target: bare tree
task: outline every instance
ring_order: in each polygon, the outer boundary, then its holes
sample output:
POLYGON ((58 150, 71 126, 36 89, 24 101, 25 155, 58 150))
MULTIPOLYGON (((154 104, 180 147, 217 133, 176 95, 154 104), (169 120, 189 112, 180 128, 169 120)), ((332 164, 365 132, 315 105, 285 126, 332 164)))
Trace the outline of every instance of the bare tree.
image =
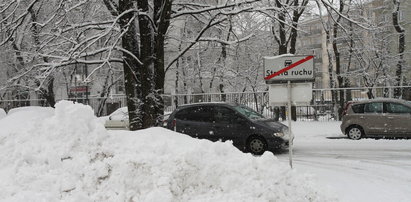
POLYGON ((45 86, 48 80, 55 72, 63 67, 68 67, 78 64, 89 65, 92 69, 84 82, 92 82, 92 76, 102 68, 111 68, 116 62, 123 65, 125 87, 129 112, 131 130, 149 127, 153 125, 157 116, 162 115, 163 111, 163 102, 161 97, 164 87, 165 70, 172 66, 175 61, 202 39, 202 35, 209 29, 227 20, 229 16, 253 9, 252 3, 259 0, 242 0, 218 2, 211 4, 201 2, 161 0, 155 1, 144 0, 140 1, 126 0, 113 1, 109 0, 99 1, 95 0, 87 1, 76 0, 70 1, 59 0, 47 6, 47 11, 51 14, 28 22, 32 13, 41 13, 46 10, 39 8, 45 0, 32 0, 26 4, 21 1, 13 1, 1 0, 0 5, 2 31, 5 35, 0 45, 5 45, 13 42, 15 38, 26 25, 32 26, 36 37, 38 49, 24 50, 15 50, 16 54, 25 53, 17 60, 24 61, 29 55, 47 59, 31 64, 24 64, 9 81, 14 84, 27 76, 41 78, 37 88, 45 86), (195 38, 189 43, 166 66, 164 60, 164 48, 167 34, 171 21, 185 16, 194 16, 203 26, 195 38), (83 16, 84 12, 87 12, 87 16, 83 16))

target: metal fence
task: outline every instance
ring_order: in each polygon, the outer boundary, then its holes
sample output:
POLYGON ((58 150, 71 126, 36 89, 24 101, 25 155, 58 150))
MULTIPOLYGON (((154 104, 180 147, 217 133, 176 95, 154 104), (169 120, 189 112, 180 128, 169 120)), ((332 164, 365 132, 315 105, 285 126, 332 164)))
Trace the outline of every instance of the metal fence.
MULTIPOLYGON (((340 112, 339 103, 342 98, 344 101, 353 100, 358 100, 383 97, 393 97, 395 89, 399 89, 402 93, 402 99, 411 100, 411 86, 404 86, 402 87, 384 87, 362 88, 319 89, 312 89, 313 98, 311 102, 305 106, 296 106, 296 119, 302 121, 328 121, 337 120, 340 112)), ((243 92, 221 93, 187 94, 163 95, 166 113, 172 112, 177 106, 194 103, 205 102, 229 102, 243 104, 263 114, 268 117, 283 120, 286 115, 285 107, 279 106, 270 106, 269 102, 268 91, 262 92, 243 92)), ((109 114, 118 108, 126 106, 126 99, 124 95, 116 95, 118 96, 104 97, 74 98, 66 99, 73 101, 90 105, 94 110, 96 115, 100 116, 109 114)), ((25 106, 47 106, 47 101, 39 99, 29 99, 27 100, 0 100, 0 107, 7 111, 13 108, 25 106)))
MULTIPOLYGON (((187 104, 203 102, 226 102, 237 103, 245 105, 266 116, 267 117, 281 120, 285 119, 286 115, 286 108, 279 106, 270 106, 269 101, 269 94, 267 90, 263 92, 252 92, 230 93, 218 93, 196 94, 190 94, 168 95, 164 98, 171 104, 169 104, 166 111, 170 111, 174 110, 177 106, 187 104)), ((311 104, 306 106, 296 106, 296 114, 297 120, 320 120, 324 121, 328 120, 332 120, 335 118, 332 114, 333 105, 329 103, 323 102, 325 103, 314 104, 316 105, 311 104)))

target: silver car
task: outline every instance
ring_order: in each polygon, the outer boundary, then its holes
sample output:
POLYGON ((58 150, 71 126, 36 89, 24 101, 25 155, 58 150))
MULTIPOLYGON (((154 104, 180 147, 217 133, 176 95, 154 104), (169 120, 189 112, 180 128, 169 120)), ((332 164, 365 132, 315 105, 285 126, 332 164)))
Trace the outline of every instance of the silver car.
POLYGON ((105 122, 105 127, 108 129, 113 129, 111 130, 118 129, 124 129, 128 130, 129 128, 128 109, 127 107, 123 107, 118 109, 109 115, 105 122))
MULTIPOLYGON (((101 118, 104 122, 105 127, 108 129, 115 130, 119 129, 120 130, 122 129, 129 130, 129 122, 128 109, 127 107, 123 107, 118 109, 112 113, 108 116, 104 117, 101 118)), ((168 122, 166 122, 170 114, 171 113, 165 113, 165 114, 156 118, 156 121, 155 126, 165 127, 167 123, 168 122)))
POLYGON ((373 99, 361 101, 350 102, 346 109, 344 116, 342 118, 341 131, 351 139, 357 140, 364 137, 411 137, 411 103, 407 101, 398 99, 390 99, 373 99))

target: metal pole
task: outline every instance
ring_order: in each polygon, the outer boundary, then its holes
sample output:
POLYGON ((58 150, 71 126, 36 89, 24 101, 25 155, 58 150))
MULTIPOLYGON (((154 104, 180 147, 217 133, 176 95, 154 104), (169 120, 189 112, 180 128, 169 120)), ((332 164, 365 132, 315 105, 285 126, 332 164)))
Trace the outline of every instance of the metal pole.
POLYGON ((175 132, 177 132, 176 127, 177 129, 176 123, 176 119, 174 119, 173 122, 174 128, 173 128, 175 132))
POLYGON ((287 120, 288 118, 289 136, 289 163, 291 168, 293 168, 292 158, 293 152, 293 141, 294 137, 292 132, 291 123, 291 83, 289 80, 287 84, 288 94, 288 115, 287 120))

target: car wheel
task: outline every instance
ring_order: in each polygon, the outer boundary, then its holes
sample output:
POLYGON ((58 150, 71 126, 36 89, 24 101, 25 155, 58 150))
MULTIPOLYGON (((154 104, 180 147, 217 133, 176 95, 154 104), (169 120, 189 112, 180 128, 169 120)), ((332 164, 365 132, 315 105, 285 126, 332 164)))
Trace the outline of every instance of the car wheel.
POLYGON ((362 139, 360 138, 364 136, 364 134, 363 129, 359 126, 351 126, 347 131, 347 135, 350 139, 357 140, 362 139))
POLYGON ((262 155, 267 149, 267 144, 264 138, 256 136, 251 136, 253 137, 249 138, 247 145, 247 148, 249 152, 255 155, 262 155))

